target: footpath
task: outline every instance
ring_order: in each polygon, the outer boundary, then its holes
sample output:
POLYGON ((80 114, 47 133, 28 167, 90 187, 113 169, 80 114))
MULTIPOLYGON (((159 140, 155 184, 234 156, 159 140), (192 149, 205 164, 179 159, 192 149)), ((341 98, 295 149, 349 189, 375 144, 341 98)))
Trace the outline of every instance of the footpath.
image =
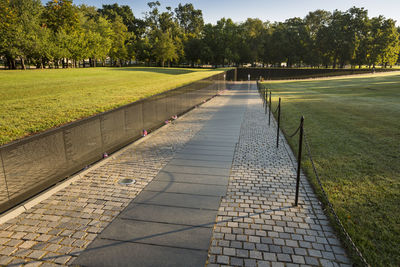
POLYGON ((15 218, 0 225, 0 264, 11 266, 27 265, 32 266, 74 265, 81 266, 306 266, 351 266, 349 259, 329 224, 320 204, 306 178, 302 177, 298 207, 293 207, 296 178, 295 160, 283 138, 278 150, 275 146, 276 129, 273 123, 269 127, 255 83, 235 83, 228 91, 193 110, 177 120, 124 149, 98 166, 87 171, 69 185, 15 218), (119 181, 126 178, 137 181, 130 185, 121 185, 119 181))

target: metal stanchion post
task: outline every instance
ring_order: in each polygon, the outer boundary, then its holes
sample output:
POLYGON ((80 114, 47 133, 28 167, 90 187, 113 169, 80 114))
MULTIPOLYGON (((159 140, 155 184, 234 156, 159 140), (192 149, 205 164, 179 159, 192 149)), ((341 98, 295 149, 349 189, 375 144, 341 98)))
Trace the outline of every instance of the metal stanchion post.
POLYGON ((298 159, 297 174, 296 189, 295 202, 295 206, 299 205, 298 204, 299 187, 300 179, 301 166, 302 150, 303 133, 304 117, 303 115, 301 118, 300 125, 299 140, 298 159))
POLYGON ((277 134, 277 149, 279 146, 279 135, 280 123, 281 107, 281 98, 279 98, 278 109, 278 119, 277 134))
POLYGON ((269 93, 269 114, 268 125, 270 125, 271 115, 272 100, 271 95, 271 90, 269 93))
POLYGON ((264 96, 265 111, 265 115, 267 113, 268 101, 267 102, 268 89, 265 89, 264 96))

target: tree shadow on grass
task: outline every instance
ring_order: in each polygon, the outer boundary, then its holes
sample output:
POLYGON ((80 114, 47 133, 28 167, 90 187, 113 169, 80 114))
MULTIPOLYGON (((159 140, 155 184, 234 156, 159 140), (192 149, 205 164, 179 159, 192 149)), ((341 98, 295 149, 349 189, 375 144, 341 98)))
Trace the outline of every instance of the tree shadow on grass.
POLYGON ((158 67, 160 68, 154 67, 123 67, 121 68, 112 68, 112 70, 120 71, 124 71, 143 72, 148 72, 165 74, 172 75, 178 75, 190 73, 195 72, 195 70, 184 69, 170 68, 164 68, 158 67))

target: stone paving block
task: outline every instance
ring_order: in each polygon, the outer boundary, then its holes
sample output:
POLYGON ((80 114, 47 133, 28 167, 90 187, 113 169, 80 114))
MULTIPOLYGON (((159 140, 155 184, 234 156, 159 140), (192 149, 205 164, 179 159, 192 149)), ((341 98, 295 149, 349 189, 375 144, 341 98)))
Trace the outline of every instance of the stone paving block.
POLYGON ((219 156, 232 157, 233 155, 233 151, 211 150, 203 149, 185 148, 179 151, 180 156, 181 155, 187 155, 185 154, 194 155, 202 155, 219 156))
POLYGON ((236 140, 237 135, 231 135, 231 137, 229 140, 227 137, 219 138, 207 139, 194 138, 185 145, 188 146, 202 146, 219 148, 220 147, 225 147, 230 148, 234 147, 237 142, 237 138, 236 140))
POLYGON ((139 204, 135 203, 130 205, 121 213, 120 217, 123 219, 128 219, 168 223, 197 226, 213 227, 216 215, 216 211, 210 210, 193 209, 189 208, 168 207, 155 205, 139 204))
POLYGON ((92 266, 100 267, 103 266, 132 266, 132 262, 137 266, 183 266, 203 266, 207 258, 207 251, 183 249, 162 246, 158 246, 126 242, 114 241, 99 239, 93 242, 71 265, 92 266))
MULTIPOLYGON (((171 193, 177 193, 197 195, 210 196, 216 196, 218 197, 225 196, 226 192, 226 186, 220 185, 209 185, 201 184, 185 183, 175 182, 157 181, 153 181, 143 190, 148 191, 164 192, 171 193)), ((218 209, 218 206, 214 207, 218 209)))
POLYGON ((229 180, 226 176, 214 175, 191 174, 180 173, 176 173, 160 171, 156 177, 155 176, 154 181, 162 181, 175 182, 196 183, 202 184, 217 185, 227 185, 229 180))
POLYGON ((161 205, 179 207, 193 208, 202 209, 217 209, 219 205, 221 198, 216 196, 209 196, 188 194, 176 193, 160 192, 142 191, 134 201, 135 203, 146 204, 161 205))
POLYGON ((163 171, 168 172, 172 172, 190 174, 194 174, 213 175, 228 176, 231 169, 227 168, 218 168, 202 167, 182 166, 167 165, 163 170, 163 171))
POLYGON ((140 243, 191 249, 208 250, 209 246, 209 242, 212 232, 211 228, 198 227, 169 224, 121 219, 117 218, 113 223, 102 232, 101 237, 102 239, 118 240, 128 242, 140 243))
POLYGON ((168 164, 179 166, 188 166, 201 167, 220 168, 230 169, 231 165, 232 162, 230 161, 208 160, 201 160, 195 159, 197 160, 185 159, 172 159, 168 164))
POLYGON ((226 162, 231 164, 232 162, 232 156, 222 155, 210 155, 194 154, 190 154, 186 153, 186 154, 181 153, 177 153, 174 157, 174 159, 193 160, 200 160, 211 161, 226 162))

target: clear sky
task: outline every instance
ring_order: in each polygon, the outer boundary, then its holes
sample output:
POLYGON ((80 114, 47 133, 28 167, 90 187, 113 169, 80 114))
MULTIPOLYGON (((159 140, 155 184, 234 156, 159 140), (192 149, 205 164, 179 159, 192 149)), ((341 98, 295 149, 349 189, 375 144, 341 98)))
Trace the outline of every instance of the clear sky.
MULTIPOLYGON (((400 25, 400 0, 160 0, 162 7, 170 6, 174 8, 180 3, 192 3, 196 9, 202 9, 205 23, 214 23, 222 17, 231 18, 236 22, 241 22, 246 20, 246 18, 259 18, 264 21, 283 21, 288 18, 297 17, 303 18, 309 11, 313 11, 317 9, 323 9, 329 11, 337 9, 344 11, 353 6, 366 8, 369 12, 370 17, 381 15, 396 20, 399 27, 400 25)), ((143 13, 149 10, 147 4, 150 1, 142 0, 74 0, 74 4, 82 4, 82 3, 99 7, 103 4, 108 4, 117 3, 121 5, 129 5, 132 9, 135 17, 143 17, 143 13)))

